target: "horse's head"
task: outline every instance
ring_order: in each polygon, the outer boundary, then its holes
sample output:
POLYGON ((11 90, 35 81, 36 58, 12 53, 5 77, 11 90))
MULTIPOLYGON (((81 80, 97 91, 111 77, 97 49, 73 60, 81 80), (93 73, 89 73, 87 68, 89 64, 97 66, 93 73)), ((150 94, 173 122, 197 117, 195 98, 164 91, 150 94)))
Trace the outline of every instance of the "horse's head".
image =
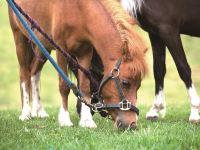
POLYGON ((142 68, 136 68, 140 66, 138 66, 131 61, 120 59, 118 59, 113 66, 113 70, 112 68, 108 73, 105 73, 99 89, 99 93, 98 93, 101 100, 104 105, 104 110, 105 108, 108 112, 108 113, 112 118, 114 122, 116 127, 125 129, 128 128, 135 129, 137 125, 137 121, 139 113, 139 111, 137 107, 136 108, 137 100, 137 90, 139 89, 141 82, 143 72, 142 74, 142 68))

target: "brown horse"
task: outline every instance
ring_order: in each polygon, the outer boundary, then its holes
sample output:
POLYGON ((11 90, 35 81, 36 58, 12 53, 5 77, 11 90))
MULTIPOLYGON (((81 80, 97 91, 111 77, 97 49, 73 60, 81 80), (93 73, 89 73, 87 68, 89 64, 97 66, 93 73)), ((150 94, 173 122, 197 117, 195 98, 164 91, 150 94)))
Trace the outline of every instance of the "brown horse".
MULTIPOLYGON (((93 53, 93 48, 95 48, 102 61, 104 70, 105 77, 110 73, 119 58, 123 59, 120 68, 120 74, 119 76, 124 95, 131 103, 132 105, 136 105, 136 94, 143 76, 145 74, 146 66, 144 59, 144 53, 145 47, 137 44, 137 40, 142 44, 139 35, 135 37, 136 41, 134 41, 134 52, 127 48, 129 44, 122 39, 122 35, 118 32, 116 24, 100 1, 96 0, 91 1, 89 0, 82 1, 76 0, 67 0, 59 1, 55 0, 45 1, 40 1, 38 6, 34 0, 26 1, 22 0, 15 0, 30 16, 34 18, 49 35, 62 47, 66 49, 66 51, 74 55, 80 64, 88 70, 91 65, 91 61, 93 53)), ((33 51, 29 42, 28 36, 12 11, 9 11, 10 17, 10 23, 13 31, 18 59, 20 68, 20 80, 23 106, 21 115, 18 119, 22 120, 26 120, 31 117, 47 117, 48 115, 43 108, 40 101, 39 91, 39 87, 38 87, 41 70, 45 62, 39 61, 34 54, 42 58, 46 60, 39 50, 37 46, 34 45, 34 52, 33 51), (32 93, 32 112, 29 105, 30 93, 32 93)), ((137 116, 135 112, 131 111, 123 111, 119 109, 115 109, 113 110, 108 110, 114 121, 118 126, 126 128, 128 127, 135 128, 137 120, 137 116)), ((63 80, 59 77, 59 87, 62 98, 62 102, 59 115, 59 122, 61 126, 72 126, 68 111, 68 95, 70 91, 63 80)), ((113 104, 119 102, 119 96, 114 82, 111 79, 103 88, 102 93, 105 104, 113 104)), ((82 104, 82 110, 80 116, 80 126, 85 127, 96 127, 91 115, 90 110, 86 105, 82 104)), ((89 81, 83 73, 79 71, 80 88, 85 95, 85 98, 89 101, 90 96, 89 81)), ((61 53, 57 52, 57 60, 59 65, 67 74, 69 70, 67 67, 68 62, 61 53)), ((53 48, 40 34, 36 33, 39 38, 50 52, 53 48)))

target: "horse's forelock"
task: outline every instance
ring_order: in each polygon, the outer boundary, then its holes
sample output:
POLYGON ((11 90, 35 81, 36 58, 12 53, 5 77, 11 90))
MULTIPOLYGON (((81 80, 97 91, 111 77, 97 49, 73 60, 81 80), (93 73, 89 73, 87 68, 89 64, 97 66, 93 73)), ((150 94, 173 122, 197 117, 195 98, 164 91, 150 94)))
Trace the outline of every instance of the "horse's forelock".
MULTIPOLYGON (((119 0, 101 0, 101 1, 107 10, 111 15, 111 16, 117 27, 119 33, 124 44, 122 47, 122 52, 124 59, 124 61, 129 62, 130 66, 129 67, 132 72, 134 75, 139 74, 140 74, 143 76, 144 76, 147 70, 145 59, 145 53, 147 49, 146 45, 145 45, 143 40, 135 30, 134 26, 136 23, 136 21, 135 21, 124 11, 119 2, 119 0)), ((135 0, 126 0, 129 2, 133 1, 135 0)), ((140 0, 142 1, 144 0, 140 0)))
POLYGON ((126 67, 128 72, 130 76, 130 77, 138 79, 139 78, 143 79, 147 73, 148 71, 147 65, 144 59, 145 58, 144 57, 140 58, 135 58, 134 60, 132 59, 127 60, 127 59, 123 62, 126 63, 126 67), (140 60, 142 60, 143 58, 143 61, 140 60))
MULTIPOLYGON (((128 45, 130 51, 134 51, 137 52, 135 50, 131 48, 131 45, 133 45, 139 40, 141 43, 141 38, 139 36, 135 31, 134 26, 135 25, 137 24, 136 20, 135 20, 126 13, 122 8, 119 2, 119 0, 101 0, 101 1, 109 13, 110 13, 113 20, 116 26, 118 31, 120 34, 122 42, 126 42, 128 45)), ((143 45, 145 44, 139 43, 143 45)))

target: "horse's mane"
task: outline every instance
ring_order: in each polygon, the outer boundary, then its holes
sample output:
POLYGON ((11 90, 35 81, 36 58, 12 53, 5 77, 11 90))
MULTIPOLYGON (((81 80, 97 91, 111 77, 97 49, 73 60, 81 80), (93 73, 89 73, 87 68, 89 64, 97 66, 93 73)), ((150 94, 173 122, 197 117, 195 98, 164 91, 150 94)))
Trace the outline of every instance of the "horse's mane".
POLYGON ((139 11, 141 11, 141 7, 144 3, 144 0, 120 0, 123 8, 132 16, 137 18, 137 11, 141 12, 139 11))
POLYGON ((124 55, 124 61, 128 61, 131 62, 129 67, 130 69, 133 73, 135 75, 139 73, 143 76, 144 76, 147 70, 145 59, 145 53, 147 49, 147 48, 142 39, 135 30, 134 27, 135 24, 136 26, 136 21, 129 16, 124 10, 121 6, 119 1, 117 0, 100 0, 107 10, 110 15, 111 13, 111 16, 113 20, 116 25, 117 29, 119 32, 124 45, 122 48, 122 52, 124 55))

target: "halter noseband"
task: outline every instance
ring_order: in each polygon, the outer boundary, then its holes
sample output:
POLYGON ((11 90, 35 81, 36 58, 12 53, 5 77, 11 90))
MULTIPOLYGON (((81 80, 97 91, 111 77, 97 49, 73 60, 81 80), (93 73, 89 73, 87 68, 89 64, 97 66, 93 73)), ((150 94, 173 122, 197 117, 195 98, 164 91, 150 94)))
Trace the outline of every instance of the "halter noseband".
MULTIPOLYGON (((95 104, 94 105, 93 111, 96 112, 100 112, 105 111, 109 109, 119 109, 124 111, 128 111, 129 110, 135 112, 138 116, 139 114, 139 109, 135 106, 129 101, 125 97, 121 86, 120 83, 119 75, 120 71, 119 69, 122 62, 121 58, 120 60, 119 58, 115 66, 111 71, 107 77, 103 79, 99 87, 99 89, 95 95, 92 96, 96 97, 99 101, 99 102, 95 104), (114 80, 115 82, 116 88, 117 88, 120 99, 120 102, 116 104, 105 104, 103 100, 103 97, 101 96, 102 90, 105 85, 109 80, 114 80)), ((107 114, 102 115, 105 116, 109 114, 107 114)))

